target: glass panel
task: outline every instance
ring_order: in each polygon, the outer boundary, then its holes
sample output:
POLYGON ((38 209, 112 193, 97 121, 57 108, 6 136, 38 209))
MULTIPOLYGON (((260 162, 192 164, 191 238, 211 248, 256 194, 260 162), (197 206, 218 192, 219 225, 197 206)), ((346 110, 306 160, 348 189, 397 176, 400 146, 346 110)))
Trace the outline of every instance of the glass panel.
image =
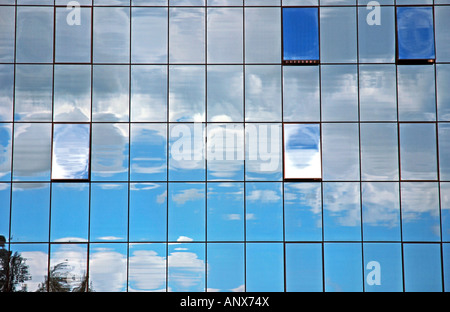
POLYGON ((397 7, 397 34, 398 60, 435 59, 434 35, 433 14, 433 7, 397 7))
POLYGON ((437 177, 436 142, 436 128, 435 124, 400 124, 400 149, 401 171, 401 178, 404 180, 435 180, 437 177))
POLYGON ((219 65, 209 65, 207 68, 207 113, 208 121, 217 122, 243 122, 243 107, 244 89, 243 66, 237 65, 227 65, 223 66, 219 65))
POLYGON ((309 5, 313 5, 317 6, 318 4, 318 0, 282 0, 282 5, 285 6, 296 6, 305 5, 305 6, 309 5))
MULTIPOLYGON (((440 187, 441 215, 441 222, 442 240, 445 241, 450 241, 450 183, 448 182, 442 182, 444 183, 440 183, 440 187)), ((450 287, 450 284, 447 285, 450 287)))
POLYGON ((128 132, 129 128, 128 124, 103 124, 92 124, 92 150, 91 173, 91 179, 95 181, 103 180, 110 181, 124 181, 128 180, 129 134, 128 132))
POLYGON ((357 61, 357 42, 356 10, 355 6, 351 8, 341 7, 322 7, 320 10, 320 48, 321 62, 352 63, 357 61))
POLYGON ((207 31, 207 42, 208 63, 243 63, 243 9, 239 8, 212 8, 207 11, 208 20, 207 31))
POLYGON ((11 188, 10 183, 0 183, 0 247, 4 247, 4 243, 9 241, 10 215, 10 200, 11 188))
POLYGON ((152 6, 167 6, 168 4, 168 0, 131 0, 131 4, 134 6, 147 6, 145 5, 152 6))
POLYGON ((93 291, 100 292, 122 292, 126 291, 127 275, 127 244, 125 243, 118 244, 118 243, 113 244, 109 243, 108 244, 103 243, 103 244, 90 244, 89 261, 89 286, 93 291))
POLYGON ((129 237, 129 241, 165 241, 167 237, 166 235, 167 219, 167 188, 165 183, 131 183, 130 188, 129 237))
POLYGON ((362 203, 363 237, 365 241, 398 241, 401 239, 400 218, 399 187, 398 183, 390 182, 386 182, 382 183, 378 182, 367 183, 362 183, 362 203))
POLYGON ((283 240, 283 206, 282 183, 273 183, 267 182, 269 183, 246 183, 246 239, 250 241, 279 241, 283 240))
POLYGON ((188 176, 190 181, 205 181, 205 157, 204 153, 205 149, 205 132, 204 125, 200 123, 196 123, 194 124, 174 124, 170 125, 169 150, 169 180, 174 180, 185 181, 188 176))
POLYGON ((395 14, 394 7, 378 6, 367 5, 369 6, 359 7, 358 20, 358 40, 359 62, 374 63, 391 63, 395 62, 395 14))
POLYGON ((283 243, 246 243, 246 292, 280 292, 284 291, 284 268, 283 243), (264 258, 264 262, 260 260, 264 258))
POLYGON ((169 63, 201 63, 205 62, 205 9, 201 8, 169 8, 169 63))
POLYGON ((441 180, 450 180, 450 124, 441 123, 438 124, 439 152, 439 170, 441 180))
POLYGON ((49 221, 50 199, 50 187, 48 183, 14 183, 12 191, 11 212, 11 240, 15 242, 46 242, 49 238, 49 221))
POLYGON ((284 183, 284 188, 285 240, 288 241, 318 241, 322 240, 322 216, 321 183, 284 183))
POLYGON ((359 183, 349 182, 329 182, 323 184, 323 212, 324 240, 343 241, 354 241, 361 240, 361 221, 360 198, 360 187, 359 183))
POLYGON ((443 244, 443 251, 442 249, 443 255, 443 268, 444 268, 443 272, 444 276, 445 292, 449 292, 450 290, 450 269, 449 271, 450 265, 450 244, 443 244))
POLYGON ((49 287, 48 291, 53 292, 83 292, 91 290, 88 283, 87 276, 87 244, 51 244, 50 263, 49 287))
POLYGON ((450 84, 450 65, 446 64, 436 64, 436 86, 438 118, 439 121, 450 121, 450 90, 448 87, 450 84))
POLYGON ((127 239, 128 215, 128 183, 92 183, 91 188, 90 227, 90 241, 123 241, 127 239))
POLYGON ((14 115, 16 121, 51 121, 52 117, 52 87, 53 65, 16 65, 15 88, 15 111, 14 115))
POLYGON ((53 5, 53 0, 18 0, 16 1, 18 5, 53 5))
POLYGON ((205 291, 205 285, 206 281, 205 272, 206 268, 205 257, 205 244, 191 243, 187 243, 181 244, 178 243, 174 244, 169 244, 168 267, 168 288, 174 292, 201 292, 205 291))
MULTIPOLYGON (((0 124, 0 181, 10 181, 11 177, 11 160, 12 154, 11 156, 12 150, 12 128, 11 124, 0 124)), ((0 187, 1 189, 1 184, 0 187)))
POLYGON ((16 266, 18 270, 23 270, 21 276, 25 280, 22 282, 16 282, 13 287, 15 292, 29 292, 46 291, 45 285, 47 281, 48 271, 48 244, 16 244, 10 246, 12 252, 18 256, 17 260, 22 262, 16 266))
POLYGON ((323 279, 322 270, 322 244, 286 244, 286 291, 291 292, 319 292, 323 291, 323 287, 322 283, 323 279))
POLYGON ((405 291, 410 292, 442 292, 441 261, 440 244, 403 244, 404 256, 404 269, 405 291))
POLYGON ((315 121, 320 121, 320 96, 319 67, 315 66, 285 66, 282 68, 283 74, 283 121, 288 122, 315 121))
POLYGON ((282 181, 282 130, 280 124, 245 124, 246 141, 245 158, 245 172, 247 181, 253 181, 257 180, 262 181, 282 181))
POLYGON ((90 173, 90 124, 54 124, 53 133, 52 166, 52 179, 57 180, 63 180, 67 179, 74 180, 85 180, 89 179, 90 173))
POLYGON ((205 4, 204 5, 205 0, 169 0, 169 5, 174 6, 204 6, 205 4))
POLYGON ((176 65, 169 67, 169 121, 183 122, 188 121, 201 122, 205 120, 205 112, 206 108, 205 97, 206 99, 205 90, 205 66, 201 65, 176 65))
POLYGON ((139 65, 137 66, 131 66, 131 120, 136 122, 141 121, 167 121, 167 66, 160 65, 149 66, 139 65))
POLYGON ((49 63, 53 62, 53 27, 54 7, 17 7, 17 27, 16 31, 17 35, 16 40, 16 62, 43 63, 49 63))
POLYGON ((322 124, 322 144, 323 152, 322 156, 323 170, 323 180, 359 180, 359 141, 358 124, 326 124, 322 124))
POLYGON ((0 9, 0 61, 7 63, 13 63, 14 61, 15 48, 14 44, 15 36, 15 7, 2 6, 0 9))
POLYGON ((168 216, 169 217, 168 224, 168 237, 169 241, 187 242, 194 241, 201 241, 205 240, 205 206, 206 202, 205 185, 204 183, 170 183, 168 191, 169 200, 168 209, 169 209, 168 216))
POLYGON ((129 255, 128 284, 128 292, 157 291, 166 291, 166 244, 130 244, 129 249, 130 257, 129 255))
POLYGON ((167 39, 168 25, 167 21, 168 17, 167 8, 132 8, 131 14, 132 18, 131 41, 131 63, 167 63, 167 39))
POLYGON ((248 6, 262 6, 266 5, 269 6, 271 5, 276 6, 280 5, 280 0, 245 0, 245 5, 248 6))
POLYGON ((54 65, 54 121, 73 122, 77 121, 81 122, 86 121, 90 121, 91 113, 91 65, 54 65))
MULTIPOLYGON (((435 37, 436 43, 436 58, 438 62, 450 62, 450 39, 448 35, 448 30, 450 27, 450 19, 447 18, 450 14, 450 7, 446 6, 434 6, 435 14, 435 26, 436 28, 435 33, 436 39, 435 37)), ((450 2, 446 3, 450 4, 450 2)))
POLYGON ((95 5, 99 6, 104 5, 110 5, 125 6, 129 6, 130 4, 130 0, 93 0, 94 4, 95 5))
POLYGON ((296 60, 319 60, 319 21, 318 8, 283 8, 283 61, 296 60))
POLYGON ((243 4, 243 0, 207 0, 207 5, 210 6, 234 6, 234 5, 238 6, 242 6, 243 4))
POLYGON ((281 121, 281 113, 282 109, 281 100, 281 67, 277 65, 250 65, 245 67, 245 121, 281 121))
POLYGON ((431 182, 425 182, 421 183, 417 182, 403 182, 401 185, 402 222, 403 241, 440 241, 440 222, 438 184, 431 182))
POLYGON ((324 263, 325 285, 325 292, 360 292, 363 290, 362 261, 362 256, 361 243, 324 243, 324 263))
POLYGON ((399 118, 400 121, 432 121, 436 120, 435 84, 435 74, 433 66, 421 65, 416 66, 398 66, 398 96, 399 118))
POLYGON ((99 7, 95 7, 94 10, 93 53, 93 61, 97 63, 99 62, 108 63, 125 63, 130 61, 130 12, 129 8, 99 7))
POLYGON ((322 121, 354 121, 358 120, 358 82, 357 65, 328 65, 326 66, 321 66, 321 89, 322 121))
POLYGON ((237 292, 245 290, 244 248, 244 244, 218 243, 211 243, 207 245, 208 272, 207 277, 208 292, 217 292, 221 291, 228 292, 237 292))
POLYGON ((14 72, 14 65, 8 65, 0 65, 0 121, 13 121, 13 106, 14 72))
POLYGON ((366 124, 360 124, 361 138, 361 176, 363 180, 398 180, 398 147, 397 124, 368 123, 366 124))
POLYGON ((130 179, 133 181, 163 181, 167 179, 167 128, 166 124, 131 124, 130 164, 130 179))
MULTIPOLYGON (((250 63, 279 63, 281 58, 281 15, 280 8, 245 8, 245 22, 244 26, 245 32, 245 62, 250 63)), ((249 5, 248 0, 244 4, 249 5)))
POLYGON ((402 267, 402 255, 401 244, 375 243, 367 243, 363 245, 364 254, 364 258, 365 292, 403 292, 402 267))
POLYGON ((397 121, 397 114, 396 87, 397 83, 396 78, 396 69, 395 65, 359 65, 359 85, 360 107, 360 117, 361 121, 397 121))
POLYGON ((244 183, 208 183, 207 204, 207 238, 211 241, 244 241, 244 183))
POLYGON ((91 58, 91 8, 72 8, 70 11, 71 6, 64 8, 56 8, 55 45, 55 62, 90 62, 91 58))
POLYGON ((93 68, 93 103, 92 107, 93 121, 128 121, 129 117, 129 66, 125 65, 95 65, 93 68))
POLYGON ((56 242, 82 242, 87 241, 88 237, 89 207, 89 194, 90 188, 88 183, 53 183, 51 193, 51 219, 50 240, 56 242))
POLYGON ((322 179, 321 164, 321 149, 320 144, 321 140, 319 124, 284 124, 284 179, 322 179))
MULTIPOLYGON (((55 5, 62 5, 67 6, 72 0, 55 0, 55 5)), ((91 6, 93 0, 77 0, 77 2, 81 5, 87 5, 91 6)), ((29 0, 31 1, 33 0, 29 0)), ((70 5, 69 6, 70 8, 70 5)))
POLYGON ((13 179, 17 181, 48 181, 50 178, 51 154, 51 139, 52 125, 43 123, 35 123, 25 124, 14 124, 14 143, 13 166, 13 179))

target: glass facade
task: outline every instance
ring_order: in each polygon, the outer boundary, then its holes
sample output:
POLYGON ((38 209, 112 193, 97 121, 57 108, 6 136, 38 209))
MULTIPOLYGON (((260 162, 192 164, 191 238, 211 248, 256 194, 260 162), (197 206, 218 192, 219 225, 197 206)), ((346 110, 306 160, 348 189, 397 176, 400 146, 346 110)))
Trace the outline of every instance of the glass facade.
POLYGON ((388 0, 384 1, 344 0, 27 0, 0 0, 0 265, 0 291, 197 292, 301 292, 450 291, 450 50, 450 2, 442 0, 388 0))

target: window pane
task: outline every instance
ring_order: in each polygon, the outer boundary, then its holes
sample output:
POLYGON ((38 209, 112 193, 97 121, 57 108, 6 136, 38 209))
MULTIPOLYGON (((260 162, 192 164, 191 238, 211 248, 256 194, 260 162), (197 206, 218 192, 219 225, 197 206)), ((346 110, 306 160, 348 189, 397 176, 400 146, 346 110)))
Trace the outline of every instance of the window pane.
POLYGON ((400 124, 400 145, 401 167, 401 178, 404 180, 435 180, 437 177, 436 142, 436 126, 433 124, 400 124))
POLYGON ((280 292, 284 291, 284 279, 283 248, 283 244, 279 243, 246 243, 246 292, 280 292), (264 262, 260 260, 264 258, 264 262))
POLYGON ((440 244, 403 244, 404 256, 404 269, 405 291, 410 292, 442 292, 441 261, 440 244))
POLYGON ((319 17, 317 8, 283 8, 283 61, 308 60, 319 60, 319 17))
POLYGON ((201 292, 205 291, 205 269, 206 265, 205 260, 205 244, 193 243, 188 243, 182 244, 176 243, 178 244, 169 244, 168 267, 168 288, 174 292, 201 292))
POLYGON ((215 292, 219 291, 232 292, 244 291, 245 287, 244 276, 245 276, 244 263, 244 244, 218 243, 209 243, 207 247, 208 271, 207 278, 208 291, 215 292))
POLYGON ((52 117, 52 83, 53 69, 52 65, 16 65, 15 90, 15 121, 51 121, 52 117))
POLYGON ((315 66, 284 66, 282 70, 283 72, 283 120, 287 122, 320 121, 320 104, 319 100, 320 96, 319 90, 320 86, 319 77, 319 67, 315 66))
POLYGON ((135 291, 166 291, 166 244, 130 244, 129 248, 128 273, 128 292, 135 291))
POLYGON ((324 243, 324 262, 325 284, 325 292, 359 292, 363 290, 362 261, 362 252, 360 243, 324 243))
POLYGON ((99 6, 103 5, 107 5, 128 6, 130 5, 130 0, 93 0, 94 4, 95 5, 99 6))
POLYGON ((68 11, 68 8, 56 8, 55 45, 55 62, 90 62, 91 58, 91 8, 73 8, 72 11, 68 11))
POLYGON ((165 124, 131 124, 130 165, 131 174, 129 178, 133 181, 164 181, 167 177, 167 130, 165 124))
POLYGON ((443 244, 443 262, 444 273, 443 271, 444 277, 445 291, 448 292, 450 291, 450 272, 448 268, 450 268, 450 244, 443 244))
POLYGON ((44 242, 48 241, 49 235, 49 221, 50 199, 50 187, 48 183, 14 183, 12 191, 11 210, 11 240, 15 242, 44 242))
MULTIPOLYGON (((245 23, 244 27, 245 31, 245 62, 250 63, 276 63, 280 62, 281 56, 281 19, 280 8, 245 8, 245 23)), ((246 1, 246 5, 249 5, 248 1, 246 1)))
POLYGON ((53 133, 52 166, 52 179, 57 180, 63 180, 67 179, 74 180, 87 180, 90 176, 90 124, 54 124, 53 133))
POLYGON ((321 164, 321 151, 320 142, 321 144, 320 128, 320 124, 284 124, 284 179, 322 179, 321 164))
POLYGON ((323 287, 322 283, 323 279, 322 270, 322 244, 286 244, 286 291, 291 292, 319 292, 323 291, 323 287))
POLYGON ((282 183, 268 183, 246 183, 246 239, 250 241, 279 241, 283 240, 283 208, 282 183))
POLYGON ((398 147, 397 124, 368 123, 364 124, 360 124, 361 138, 361 175, 363 180, 398 180, 398 147))
POLYGON ((129 62, 130 42, 130 12, 129 8, 105 7, 94 7, 93 50, 93 61, 97 63, 99 62, 106 63, 124 63, 129 62))
POLYGON ((448 182, 442 182, 440 184, 441 218, 442 241, 450 241, 450 183, 448 182))
MULTIPOLYGON (((11 156, 12 150, 12 128, 11 124, 0 124, 0 181, 10 181, 11 177, 11 160, 12 154, 11 156)), ((1 189, 1 184, 0 187, 1 189)))
POLYGON ((17 7, 17 27, 16 31, 17 35, 16 40, 16 62, 42 63, 49 63, 53 62, 53 23, 54 11, 53 7, 17 7))
POLYGON ((166 241, 167 213, 167 188, 165 183, 132 183, 130 187, 129 240, 132 241, 166 241))
POLYGON ((90 241, 123 241, 127 239, 128 215, 128 183, 92 183, 91 188, 90 227, 90 241))
POLYGON ((450 84, 450 65, 446 64, 436 64, 436 89, 438 117, 438 121, 450 121, 450 90, 448 87, 450 84))
POLYGON ((91 115, 91 65, 54 65, 54 105, 53 109, 54 115, 54 121, 71 122, 77 122, 90 121, 91 115))
POLYGON ((239 8, 213 8, 207 10, 208 21, 207 30, 207 35, 208 63, 242 63, 243 59, 243 10, 239 8))
POLYGON ((440 241, 440 236, 439 225, 440 221, 439 210, 439 205, 438 184, 431 182, 401 182, 402 223, 403 241, 440 241))
POLYGON ((48 274, 48 256, 49 244, 15 244, 10 247, 13 252, 18 254, 21 258, 24 263, 28 266, 28 272, 27 277, 31 277, 30 278, 21 283, 17 283, 15 286, 15 291, 34 292, 45 290, 42 286, 46 283, 47 278, 48 274))
POLYGON ((305 6, 309 5, 313 5, 317 6, 318 4, 318 0, 282 0, 283 7, 284 6, 296 6, 305 5, 305 6))
POLYGON ((440 123, 438 126, 439 148, 439 156, 440 180, 450 180, 450 124, 440 123))
POLYGON ((52 183, 51 200, 51 228, 50 230, 51 236, 50 240, 56 242, 82 242, 87 241, 88 237, 89 205, 89 184, 85 183, 52 183))
POLYGON ((398 57, 399 60, 410 60, 431 59, 435 59, 434 35, 433 16, 433 7, 397 7, 397 35, 398 57))
POLYGON ((203 63, 205 60, 205 9, 201 8, 169 8, 169 62, 174 63, 203 63))
POLYGON ((322 241, 322 216, 321 183, 291 183, 284 183, 284 188, 285 240, 288 241, 322 241))
POLYGON ((152 6, 167 6, 169 0, 131 0, 132 7, 133 6, 147 6, 145 5, 152 6))
POLYGON ((170 183, 168 191, 169 200, 168 213, 169 218, 168 223, 168 237, 169 241, 177 241, 181 242, 186 241, 201 241, 205 240, 205 204, 206 200, 205 187, 205 183, 170 183))
POLYGON ((171 6, 204 6, 204 4, 205 0, 169 0, 171 6))
POLYGON ((14 56, 15 48, 14 44, 15 28, 15 8, 13 7, 2 6, 0 9, 0 61, 3 62, 10 63, 14 62, 14 56))
MULTIPOLYGON (((0 186, 0 240, 4 239, 7 243, 9 241, 10 215, 10 201, 11 187, 10 183, 1 183, 0 186)), ((1 245, 0 243, 0 247, 2 247, 1 245)))
POLYGON ((4 64, 6 65, 0 65, 0 121, 13 121, 13 107, 14 73, 14 65, 10 65, 4 64))
POLYGON ((131 63, 163 63, 167 62, 167 33, 168 29, 167 20, 168 19, 167 8, 132 8, 131 16, 132 14, 131 47, 131 63))
POLYGON ((324 240, 341 241, 354 241, 361 240, 361 221, 360 198, 360 188, 359 183, 347 182, 329 182, 323 184, 323 212, 324 240))
POLYGON ((280 5, 280 0, 245 0, 245 5, 248 6, 261 6, 265 5, 270 6, 276 6, 280 5))
POLYGON ((403 292, 402 269, 402 257, 401 244, 375 243, 367 243, 363 245, 364 255, 364 274, 366 278, 364 291, 368 292, 403 292))
POLYGON ((210 6, 225 6, 229 5, 232 6, 237 5, 242 6, 243 4, 243 0, 207 0, 207 5, 210 6))
POLYGON ((446 6, 437 6, 434 8, 435 12, 435 19, 436 17, 435 25, 436 29, 435 33, 436 39, 436 57, 438 62, 446 62, 450 61, 450 39, 448 35, 448 30, 450 27, 450 19, 447 18, 450 14, 450 7, 446 6))
POLYGON ((243 183, 208 183, 207 204, 207 238, 211 241, 244 241, 244 187, 243 183))
POLYGON ((91 244, 89 250, 89 280, 91 289, 97 292, 122 292, 126 291, 127 273, 127 244, 123 243, 112 243, 104 244, 98 243, 100 244, 91 244))
POLYGON ((399 241, 401 237, 400 220, 399 183, 389 182, 370 182, 362 183, 362 203, 363 235, 365 241, 399 241))

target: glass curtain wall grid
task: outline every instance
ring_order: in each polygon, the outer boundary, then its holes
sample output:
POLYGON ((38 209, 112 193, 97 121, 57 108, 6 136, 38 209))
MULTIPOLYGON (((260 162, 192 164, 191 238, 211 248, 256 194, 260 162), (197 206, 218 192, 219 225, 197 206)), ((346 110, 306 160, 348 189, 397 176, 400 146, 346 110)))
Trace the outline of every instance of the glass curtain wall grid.
POLYGON ((368 291, 450 291, 450 115, 450 2, 446 0, 384 0, 380 2, 357 0, 0 0, 0 253, 5 271, 21 269, 22 275, 0 284, 1 291, 176 291, 368 291), (414 23, 407 14, 420 14, 414 23))

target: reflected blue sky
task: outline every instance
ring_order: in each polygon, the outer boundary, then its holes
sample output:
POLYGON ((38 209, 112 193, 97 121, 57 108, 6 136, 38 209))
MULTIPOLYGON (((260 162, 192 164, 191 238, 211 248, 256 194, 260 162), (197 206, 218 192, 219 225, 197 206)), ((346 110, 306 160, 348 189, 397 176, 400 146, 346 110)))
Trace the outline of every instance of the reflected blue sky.
POLYGON ((291 292, 299 292, 303 291, 310 292, 319 292, 323 291, 322 264, 322 244, 286 244, 286 291, 291 292))

